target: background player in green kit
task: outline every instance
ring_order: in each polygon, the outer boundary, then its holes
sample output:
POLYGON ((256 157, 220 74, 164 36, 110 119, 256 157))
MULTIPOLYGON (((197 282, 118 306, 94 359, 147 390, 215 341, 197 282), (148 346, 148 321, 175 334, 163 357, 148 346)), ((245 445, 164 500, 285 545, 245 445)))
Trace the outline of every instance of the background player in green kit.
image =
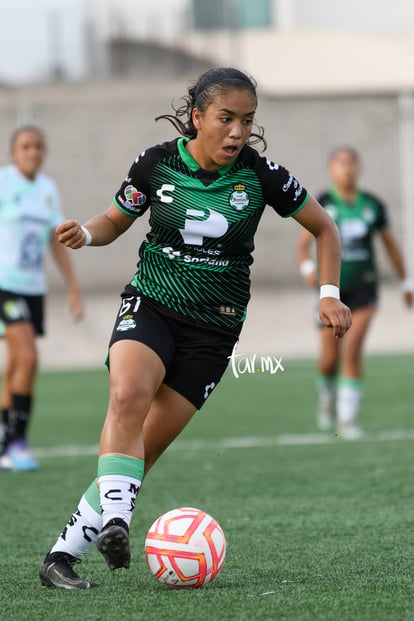
POLYGON ((0 321, 6 346, 6 359, 2 384, 1 399, 3 434, 0 450, 0 470, 33 470, 37 468, 37 463, 27 445, 26 434, 32 410, 32 400, 37 368, 36 336, 43 335, 43 301, 47 286, 44 270, 44 256, 49 246, 68 287, 69 303, 74 319, 78 319, 84 314, 78 286, 68 253, 56 240, 54 229, 64 218, 61 211, 59 194, 55 183, 47 176, 40 172, 46 153, 45 139, 40 129, 32 126, 24 126, 14 132, 11 139, 12 163, 0 169, 0 321))
MULTIPOLYGON (((350 147, 339 147, 333 151, 329 159, 329 170, 334 186, 319 196, 319 201, 338 226, 340 232, 342 249, 341 276, 341 298, 351 309, 353 318, 352 326, 341 344, 321 324, 321 352, 318 366, 319 374, 318 387, 319 391, 318 424, 322 430, 333 430, 337 422, 339 435, 346 439, 357 439, 362 434, 355 422, 359 411, 362 393, 362 351, 364 340, 375 310, 377 298, 378 272, 375 259, 373 241, 375 234, 379 233, 389 257, 402 283, 402 290, 405 302, 408 306, 412 306, 412 283, 407 280, 401 253, 389 227, 386 209, 379 199, 357 187, 361 170, 360 158, 356 150, 350 147)), ((317 279, 316 266, 310 255, 313 236, 304 230, 299 237, 298 258, 302 275, 309 286, 315 286, 317 279)))
POLYGON ((137 157, 106 212, 90 219, 82 226, 71 219, 57 228, 58 239, 69 248, 80 248, 86 244, 100 246, 111 243, 148 210, 150 230, 140 247, 137 271, 123 293, 109 348, 110 392, 108 411, 101 436, 97 478, 82 496, 78 507, 40 567, 41 584, 63 588, 90 588, 91 582, 79 578, 72 566, 95 541, 111 570, 130 565, 129 526, 137 495, 145 473, 183 429, 219 383, 242 327, 249 298, 251 256, 254 234, 266 204, 283 217, 292 216, 317 238, 321 287, 320 316, 336 337, 342 337, 351 322, 350 310, 339 300, 340 243, 337 229, 329 216, 286 169, 261 156, 247 142, 263 140, 261 128, 258 135, 252 132, 257 102, 255 84, 247 75, 233 68, 217 68, 207 72, 192 86, 176 114, 162 116, 172 122, 182 137, 146 150, 137 157))

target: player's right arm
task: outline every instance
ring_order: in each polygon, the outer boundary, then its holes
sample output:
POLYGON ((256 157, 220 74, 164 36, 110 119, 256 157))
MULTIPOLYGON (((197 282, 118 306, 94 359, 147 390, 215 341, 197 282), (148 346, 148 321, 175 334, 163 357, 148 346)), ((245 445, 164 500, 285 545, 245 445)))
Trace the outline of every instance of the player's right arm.
POLYGON ((299 269, 306 285, 310 287, 315 287, 317 284, 317 275, 316 264, 311 255, 311 247, 315 237, 307 230, 305 229, 300 232, 297 248, 297 258, 299 265, 299 269))
POLYGON ((103 213, 92 217, 82 224, 75 220, 67 220, 61 224, 56 229, 56 234, 59 242, 68 247, 75 249, 80 248, 87 244, 88 238, 87 234, 84 229, 88 231, 91 237, 89 245, 96 246, 101 246, 110 244, 122 234, 131 226, 135 219, 121 211, 113 202, 108 209, 103 213))

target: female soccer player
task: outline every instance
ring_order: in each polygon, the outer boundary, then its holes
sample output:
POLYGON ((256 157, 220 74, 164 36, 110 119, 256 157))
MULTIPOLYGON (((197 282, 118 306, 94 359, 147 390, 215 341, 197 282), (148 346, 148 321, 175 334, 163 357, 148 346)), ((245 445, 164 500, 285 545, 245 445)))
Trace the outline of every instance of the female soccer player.
MULTIPOLYGON (((386 210, 382 202, 372 195, 359 189, 358 182, 361 170, 360 157, 353 147, 339 147, 332 152, 329 159, 329 170, 334 186, 319 196, 318 200, 339 228, 342 246, 341 289, 341 298, 352 310, 352 326, 341 344, 321 322, 320 337, 321 348, 318 366, 319 373, 318 384, 319 395, 318 424, 321 430, 333 430, 337 423, 339 435, 345 439, 357 439, 362 433, 355 421, 359 412, 362 393, 362 347, 376 307, 378 273, 374 255, 373 240, 375 233, 379 233, 389 257, 401 281, 405 303, 410 307, 413 301, 412 284, 406 277, 402 256, 389 226, 386 210)), ((301 272, 307 285, 313 287, 317 281, 316 266, 310 255, 312 236, 308 231, 303 231, 299 237, 298 256, 301 272)))
POLYGON ((137 156, 107 211, 90 219, 82 226, 77 221, 69 220, 57 228, 58 239, 67 246, 76 249, 86 245, 100 246, 111 243, 131 226, 148 208, 150 230, 140 247, 138 269, 122 295, 122 301, 112 334, 109 351, 110 393, 108 410, 101 437, 97 477, 84 494, 76 511, 41 566, 40 578, 43 585, 65 588, 90 588, 91 583, 80 578, 73 570, 73 565, 95 540, 110 569, 130 566, 129 526, 136 497, 145 473, 183 429, 219 383, 242 327, 249 295, 249 267, 252 262, 253 237, 266 203, 282 216, 292 216, 315 235, 318 246, 321 288, 320 314, 335 336, 341 338, 351 323, 350 311, 339 299, 340 244, 336 227, 327 214, 286 169, 261 156, 247 143, 263 140, 262 129, 256 134, 252 132, 257 102, 255 84, 247 75, 233 68, 217 68, 207 71, 189 91, 176 115, 161 116, 172 122, 182 137, 148 149, 137 156))
POLYGON ((6 358, 1 395, 3 438, 0 462, 0 470, 33 470, 37 468, 37 463, 27 445, 26 433, 32 410, 32 401, 37 365, 37 353, 35 337, 43 334, 43 305, 46 283, 43 261, 48 243, 68 286, 70 307, 74 318, 79 319, 84 313, 77 283, 67 250, 58 242, 54 233, 55 227, 63 221, 58 191, 54 182, 40 171, 46 154, 45 138, 40 129, 28 125, 16 130, 11 139, 12 164, 0 169, 0 323, 6 346, 6 358))

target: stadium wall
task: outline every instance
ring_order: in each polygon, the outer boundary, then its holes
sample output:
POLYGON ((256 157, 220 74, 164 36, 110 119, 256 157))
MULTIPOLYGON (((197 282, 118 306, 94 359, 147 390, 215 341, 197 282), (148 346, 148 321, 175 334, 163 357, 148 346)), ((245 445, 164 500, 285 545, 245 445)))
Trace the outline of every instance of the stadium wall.
MULTIPOLYGON (((0 164, 7 163, 9 134, 20 123, 33 122, 44 128, 48 138, 49 155, 45 169, 58 183, 61 190, 65 215, 82 221, 107 207, 136 154, 153 144, 173 138, 176 134, 172 126, 164 121, 154 123, 154 116, 170 111, 171 100, 181 97, 191 80, 187 75, 178 80, 142 78, 72 84, 44 85, 15 89, 0 89, 0 164)), ((388 204, 397 236, 401 239, 401 203, 398 154, 398 94, 370 93, 298 97, 261 95, 256 120, 265 127, 268 143, 267 156, 291 169, 312 193, 317 193, 328 185, 326 166, 327 153, 337 144, 353 144, 361 151, 364 161, 363 186, 380 195, 388 204)), ((138 247, 147 229, 147 222, 146 217, 135 224, 122 238, 106 249, 86 249, 72 254, 82 286, 90 291, 117 290, 131 278, 136 261, 138 247)), ((255 263, 252 270, 257 284, 296 285, 300 283, 294 254, 299 227, 294 221, 283 220, 268 209, 260 225, 256 238, 255 263)), ((48 259, 48 267, 51 289, 57 291, 62 289, 59 275, 48 259)), ((380 267, 385 278, 390 277, 390 272, 379 247, 380 267)))

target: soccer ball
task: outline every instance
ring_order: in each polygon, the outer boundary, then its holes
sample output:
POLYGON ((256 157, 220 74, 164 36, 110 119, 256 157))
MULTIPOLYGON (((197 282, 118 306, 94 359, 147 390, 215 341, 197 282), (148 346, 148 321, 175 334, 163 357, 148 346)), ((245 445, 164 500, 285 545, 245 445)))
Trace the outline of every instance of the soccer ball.
POLYGON ((149 529, 145 542, 146 562, 151 572, 156 578, 169 587, 182 588, 196 588, 203 587, 214 580, 223 566, 225 558, 226 542, 224 534, 219 524, 210 515, 198 509, 185 507, 172 510, 160 516, 149 529))

